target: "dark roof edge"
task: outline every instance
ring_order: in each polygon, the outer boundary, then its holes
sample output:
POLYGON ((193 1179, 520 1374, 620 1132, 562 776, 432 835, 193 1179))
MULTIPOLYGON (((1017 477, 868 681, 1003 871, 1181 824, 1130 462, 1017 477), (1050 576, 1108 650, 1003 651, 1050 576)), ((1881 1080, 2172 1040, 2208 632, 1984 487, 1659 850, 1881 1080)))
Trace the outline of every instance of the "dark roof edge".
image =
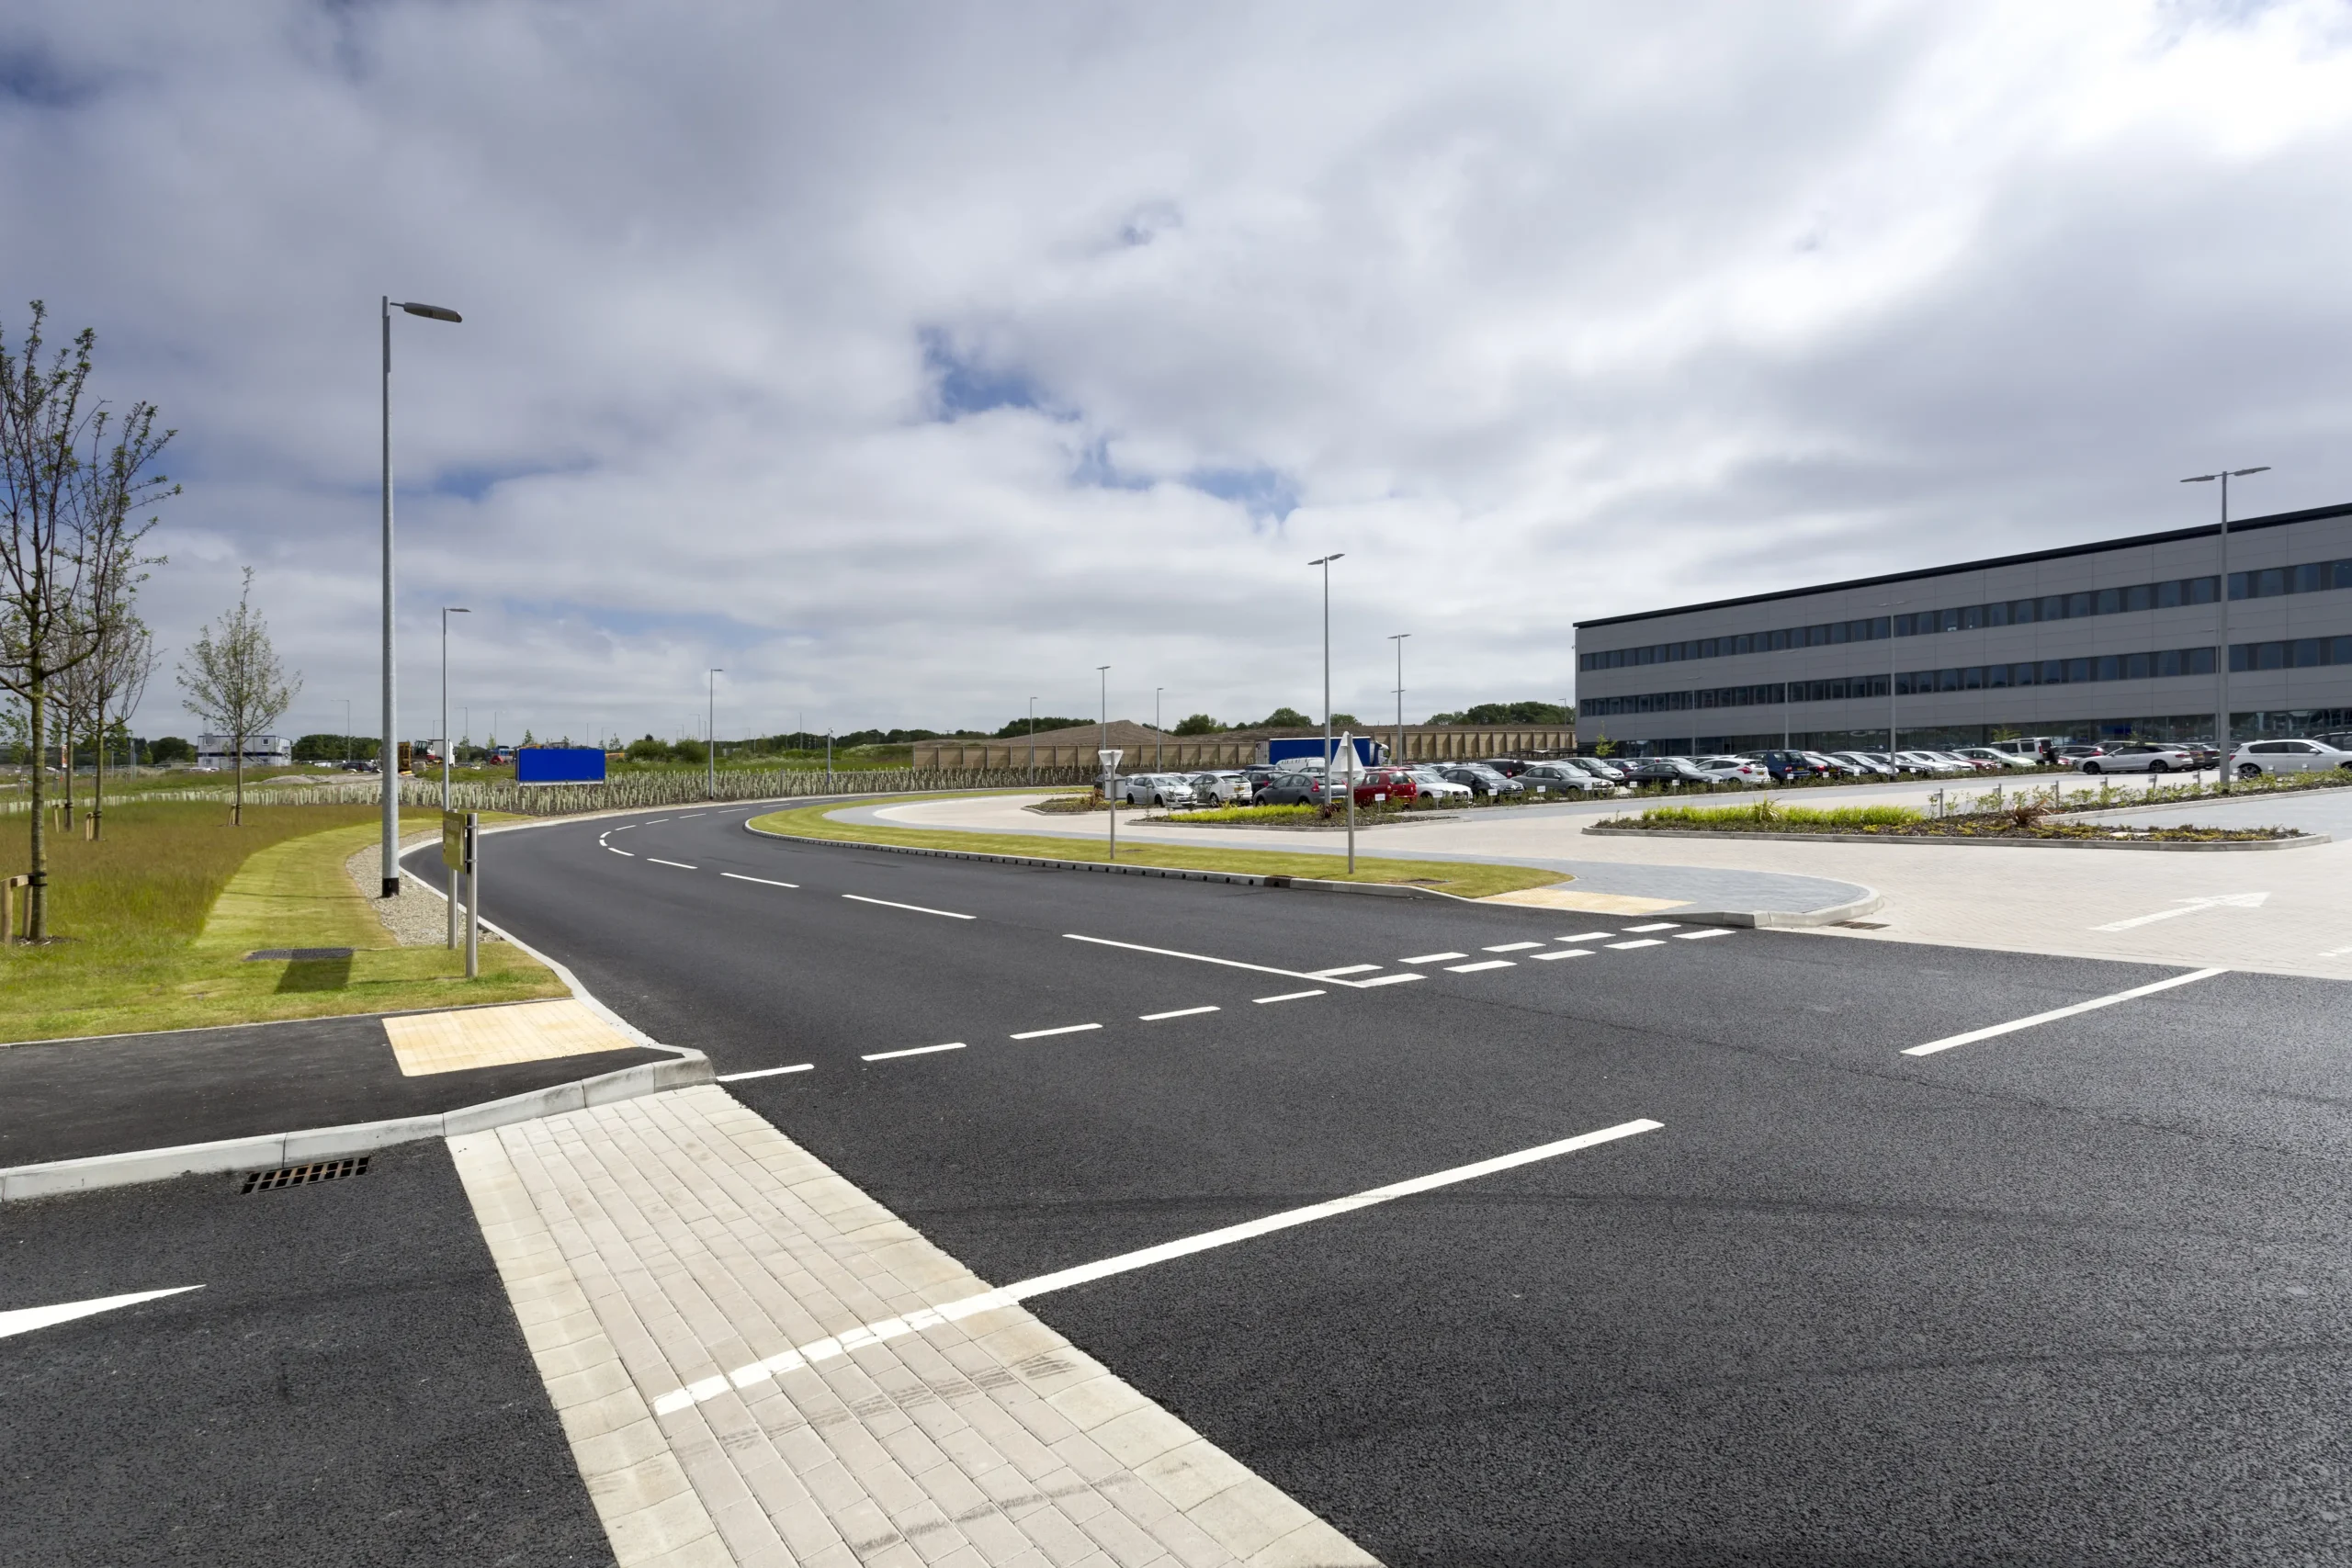
MULTIPOLYGON (((1963 572, 2094 554, 2196 537, 2219 536, 2219 523, 2192 527, 1966 562, 1934 569, 1917 570, 1632 614, 1574 622, 1576 628, 1597 627, 1860 588, 1933 578, 1963 572)), ((2233 533, 2352 514, 2352 502, 2231 522, 2233 533)))

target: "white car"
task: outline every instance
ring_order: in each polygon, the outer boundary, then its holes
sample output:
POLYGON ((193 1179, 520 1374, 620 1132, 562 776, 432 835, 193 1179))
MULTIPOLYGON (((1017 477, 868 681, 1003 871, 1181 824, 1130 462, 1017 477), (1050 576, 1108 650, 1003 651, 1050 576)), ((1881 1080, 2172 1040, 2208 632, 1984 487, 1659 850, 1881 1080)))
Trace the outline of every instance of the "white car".
POLYGON ((1935 752, 1919 750, 1903 750, 1895 753, 1895 761, 1904 772, 1940 775, 1974 772, 1973 768, 1960 760, 1935 752))
POLYGON ((2196 771, 2196 757, 2184 748, 2164 743, 2126 743, 2102 750, 2099 754, 2080 759, 2076 765, 2082 773, 2092 774, 2137 772, 2154 773, 2196 771))
POLYGON ((1430 799, 1440 806, 1471 805, 1474 793, 1469 786, 1445 779, 1432 769, 1425 768, 1403 769, 1414 781, 1423 799, 1430 799))
POLYGON ((1882 777, 1894 777, 1896 773, 1896 768, 1874 754, 1856 751, 1830 753, 1831 758, 1854 771, 1857 775, 1882 777))
POLYGON ((1246 774, 1231 771, 1216 771, 1191 775, 1195 803, 1204 806, 1218 806, 1240 802, 1246 804, 1251 783, 1246 774))
POLYGON ((2232 767, 2237 777, 2250 779, 2265 773, 2284 773, 2323 771, 2338 768, 2352 770, 2352 752, 2316 740, 2289 739, 2253 742, 2240 746, 2233 755, 2232 767))
POLYGON ((1196 804, 1194 790, 1191 780, 1184 775, 1137 773, 1118 781, 1116 798, 1122 803, 1135 807, 1189 807, 1196 804))
POLYGON ((2004 751, 1989 747, 1968 747, 1957 749, 1952 754, 1966 760, 1987 762, 2005 768, 2030 768, 2038 765, 2038 759, 2004 751))
POLYGON ((1764 763, 1745 758, 1726 755, 1698 758, 1693 764, 1714 784, 1762 786, 1771 784, 1770 771, 1764 763))

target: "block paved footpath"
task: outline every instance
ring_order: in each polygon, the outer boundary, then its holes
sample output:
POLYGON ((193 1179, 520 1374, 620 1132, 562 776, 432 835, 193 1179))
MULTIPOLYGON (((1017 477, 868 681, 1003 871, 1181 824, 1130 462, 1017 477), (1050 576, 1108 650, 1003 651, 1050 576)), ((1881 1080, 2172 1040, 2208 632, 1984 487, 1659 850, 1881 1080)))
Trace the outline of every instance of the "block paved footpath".
POLYGON ((1121 1568, 1247 1563, 1255 1568, 1377 1568, 1361 1549, 1069 1344, 1018 1304, 970 1306, 989 1287, 722 1089, 703 1086, 449 1139, 449 1147, 621 1568, 643 1564, 918 1565, 1121 1568))

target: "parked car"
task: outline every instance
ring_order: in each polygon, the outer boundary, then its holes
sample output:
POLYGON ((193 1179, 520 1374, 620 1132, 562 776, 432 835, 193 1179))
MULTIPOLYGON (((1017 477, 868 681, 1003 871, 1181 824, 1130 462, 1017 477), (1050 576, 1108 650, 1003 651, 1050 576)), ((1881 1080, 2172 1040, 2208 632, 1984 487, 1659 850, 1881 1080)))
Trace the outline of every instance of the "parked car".
POLYGON ((1512 758, 1492 758, 1484 760, 1486 765, 1509 777, 1517 777, 1534 764, 1527 761, 1512 758))
POLYGON ((1468 790, 1474 797, 1486 796, 1509 797, 1525 793, 1524 785, 1480 762, 1466 762, 1445 766, 1436 770, 1440 776, 1468 790))
POLYGON ((2338 768, 2352 770, 2352 752, 2320 741, 2308 739, 2255 741, 2239 747, 2233 756, 2233 770, 2239 778, 2252 779, 2265 773, 2278 774, 2324 771, 2338 768))
POLYGON ((1196 803, 1204 806, 1217 806, 1248 801, 1251 793, 1251 781, 1242 773, 1235 771, 1215 771, 1191 775, 1196 803))
POLYGON ((1883 754, 1858 751, 1841 751, 1829 754, 1832 758, 1844 763, 1860 776, 1891 778, 1896 776, 1897 769, 1883 754))
POLYGON ((1408 770, 1384 767, 1358 772, 1353 793, 1355 803, 1360 807, 1384 804, 1408 807, 1419 799, 1419 784, 1408 770))
POLYGON ((2106 746, 2091 743, 2073 743, 2058 748, 2051 760, 2062 765, 2075 765, 2086 758, 2102 755, 2107 750, 2106 746))
POLYGON ((2107 749, 2099 755, 2082 759, 2077 765, 2085 774, 2139 772, 2156 773, 2194 770, 2195 764, 2192 754, 2183 748, 2159 743, 2132 742, 2107 749))
POLYGON ((1826 776, 1840 778, 1862 776, 1869 771, 1833 755, 1807 750, 1800 754, 1826 771, 1826 776))
POLYGON ((1694 765, 1713 782, 1721 784, 1762 786, 1773 781, 1773 776, 1766 763, 1737 756, 1719 755, 1698 759, 1694 765))
POLYGON ((1996 768, 2029 768, 2038 765, 2039 758, 2020 755, 1988 746, 1984 747, 1965 747, 1955 749, 1953 754, 1969 761, 1988 763, 1996 768))
POLYGON ((1808 753, 1789 750, 1766 750, 1742 754, 1765 768, 1774 781, 1805 780, 1826 775, 1831 770, 1826 764, 1815 761, 1808 753))
POLYGON ((1626 768, 1615 760, 1598 757, 1572 756, 1557 760, 1563 763, 1579 769, 1613 784, 1624 783, 1626 775, 1626 768))
POLYGON ((1442 806, 1466 806, 1471 804, 1475 792, 1469 787, 1448 777, 1440 770, 1430 767, 1416 767, 1403 771, 1408 773, 1419 789, 1421 798, 1442 806))
POLYGON ((1596 775, 1569 765, 1564 760, 1530 764, 1513 780, 1525 794, 1546 796, 1578 796, 1612 790, 1614 786, 1596 775))
POLYGON ((1655 757, 1635 761, 1627 768, 1627 782, 1636 786, 1680 787, 1709 784, 1713 782, 1686 757, 1655 757))
POLYGON ((1946 758, 1938 753, 1919 750, 1901 750, 1894 753, 1894 761, 1899 771, 1905 773, 1944 776, 1975 772, 1973 768, 1955 758, 1946 758))
POLYGON ((1195 804, 1195 794, 1191 778, 1179 774, 1136 773, 1117 781, 1114 798, 1133 807, 1189 807, 1195 804))
POLYGON ((1309 759, 1302 766, 1287 766, 1272 773, 1254 795, 1254 803, 1261 805, 1326 805, 1329 795, 1320 759, 1309 759))

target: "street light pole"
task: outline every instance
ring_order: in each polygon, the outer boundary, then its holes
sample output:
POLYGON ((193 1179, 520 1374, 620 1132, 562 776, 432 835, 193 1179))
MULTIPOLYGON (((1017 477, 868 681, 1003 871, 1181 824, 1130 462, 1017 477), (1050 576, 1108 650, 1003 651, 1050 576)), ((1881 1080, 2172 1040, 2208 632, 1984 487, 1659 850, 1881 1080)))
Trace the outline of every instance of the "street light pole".
POLYGON ((1900 767, 1895 759, 1896 733, 1896 628, 1894 610, 1912 602, 1906 599, 1879 602, 1876 607, 1888 608, 1888 638, 1890 646, 1889 683, 1889 735, 1888 763, 1896 777, 1900 778, 1900 767))
POLYGON ((2270 470, 2267 465, 2236 470, 2223 470, 2182 479, 2183 483, 2220 481, 2219 569, 2217 581, 2218 647, 2216 650, 2217 702, 2215 727, 2217 788, 2225 792, 2229 788, 2231 759, 2230 733, 2232 721, 2229 693, 2230 652, 2228 620, 2230 595, 2228 480, 2270 470))
POLYGON ((401 885, 398 863, 399 809, 394 610, 394 529, 390 408, 391 367, 390 310, 396 306, 410 315, 453 322, 463 320, 456 311, 416 302, 394 302, 381 296, 381 605, 382 710, 380 897, 398 897, 401 885))
MULTIPOLYGON (((1107 665, 1097 667, 1101 683, 1099 718, 1099 751, 1108 751, 1107 742, 1107 671, 1111 666, 1107 665)), ((1109 799, 1109 787, 1106 782, 1105 790, 1106 805, 1109 799)))
POLYGON ((1161 702, 1164 687, 1156 687, 1154 713, 1155 754, 1154 773, 1160 771, 1163 765, 1162 721, 1161 702))
POLYGON ((712 668, 707 672, 707 713, 706 727, 707 775, 707 797, 716 801, 715 761, 716 757, 715 727, 715 678, 717 673, 723 672, 722 668, 712 668))
POLYGON ((1034 786, 1035 764, 1035 709, 1036 699, 1034 694, 1028 701, 1028 729, 1029 739, 1027 766, 1027 782, 1034 786))
MULTIPOLYGON (((448 634, 450 615, 470 613, 469 608, 444 605, 441 617, 441 668, 440 742, 442 749, 442 776, 441 807, 445 817, 452 809, 451 770, 452 741, 447 734, 448 682, 448 634)), ((447 883, 447 947, 453 951, 458 946, 460 931, 458 898, 459 872, 450 867, 446 873, 447 883)))
POLYGON ((1330 658, 1329 653, 1329 566, 1331 562, 1343 558, 1344 552, 1336 552, 1307 563, 1323 569, 1323 619, 1324 716, 1322 744, 1325 765, 1325 804, 1328 807, 1330 778, 1335 758, 1332 750, 1330 658))
POLYGON ((1413 634, 1392 634, 1388 639, 1396 644, 1396 747, 1392 762, 1401 766, 1406 761, 1404 728, 1402 717, 1402 697, 1404 691, 1402 681, 1402 642, 1413 634))

